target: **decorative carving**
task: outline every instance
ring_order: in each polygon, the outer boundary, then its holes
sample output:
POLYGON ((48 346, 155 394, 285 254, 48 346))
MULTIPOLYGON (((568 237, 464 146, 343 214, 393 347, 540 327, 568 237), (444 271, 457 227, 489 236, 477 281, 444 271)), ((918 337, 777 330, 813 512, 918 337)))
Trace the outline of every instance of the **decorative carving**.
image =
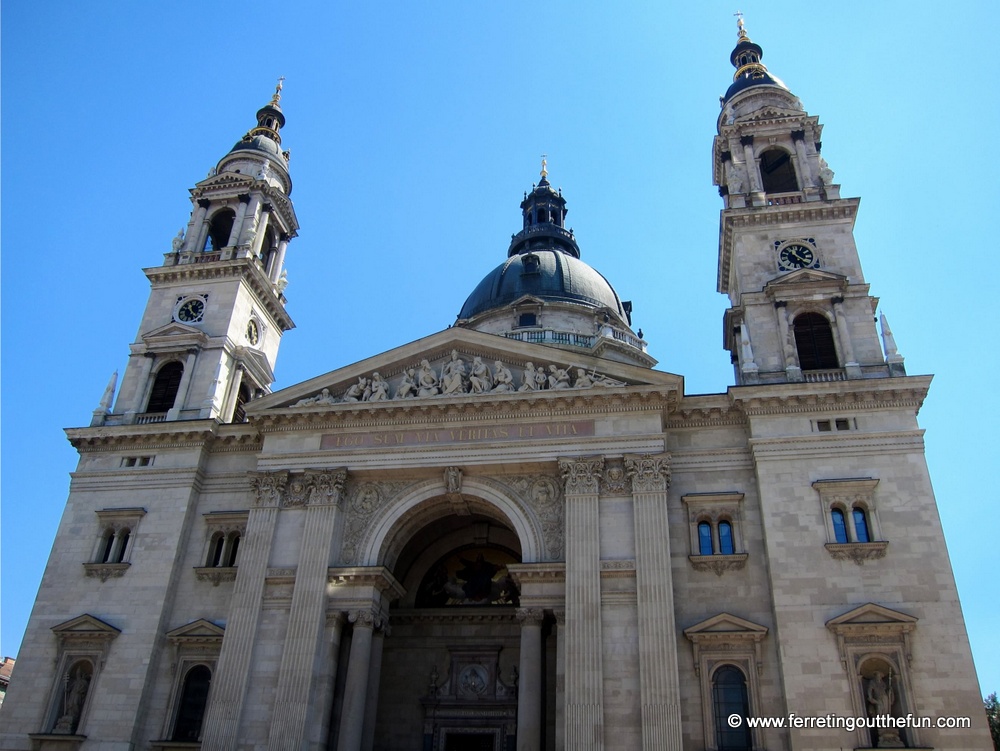
POLYGON ((689 555, 689 560, 696 571, 711 571, 721 577, 724 572, 729 571, 742 570, 745 566, 749 555, 745 554, 689 555))
POLYGON ((497 360, 494 364, 495 368, 494 373, 494 378, 495 384, 492 391, 496 393, 507 393, 514 392, 513 377, 509 369, 504 366, 501 361, 497 360))
POLYGON ((256 472, 251 474, 251 479, 254 496, 253 506, 258 507, 278 507, 281 502, 281 497, 289 476, 287 470, 278 472, 256 472))
POLYGON ((237 571, 236 567, 195 567, 196 578, 200 581, 210 581, 214 587, 223 582, 235 581, 237 571))
POLYGON ((358 547, 368 528, 369 520, 387 500, 394 497, 412 483, 406 482, 384 482, 380 483, 366 482, 347 489, 345 494, 348 500, 347 507, 349 514, 346 524, 341 553, 341 562, 347 564, 355 562, 358 547))
POLYGON ((554 365, 549 365, 550 374, 548 378, 549 388, 555 390, 566 389, 570 388, 570 378, 567 371, 554 365))
POLYGON ((522 627, 527 625, 540 626, 544 619, 544 611, 539 608, 517 608, 516 615, 518 621, 522 627))
POLYGON ((441 393, 445 395, 465 393, 467 389, 466 378, 466 369, 464 361, 459 356, 457 350, 452 350, 450 360, 446 362, 442 368, 441 375, 441 393))
POLYGON ((613 460, 607 463, 601 478, 602 488, 602 492, 609 495, 620 495, 625 493, 627 476, 623 464, 620 460, 613 460))
POLYGON ((464 666, 458 677, 458 693, 459 697, 474 698, 485 696, 489 685, 489 671, 483 665, 475 664, 464 666))
POLYGON ((449 466, 444 471, 444 481, 447 492, 451 494, 460 494, 462 491, 462 484, 463 474, 461 468, 454 466, 449 466))
POLYGON ((289 508, 296 508, 305 506, 310 490, 306 476, 299 474, 289 476, 283 499, 283 506, 289 508))
POLYGON ((560 471, 565 483, 565 491, 567 495, 584 495, 588 494, 595 495, 599 492, 599 481, 604 465, 604 457, 593 457, 591 458, 578 459, 560 458, 559 463, 560 471))
POLYGON ((417 375, 418 395, 419 397, 439 395, 440 391, 438 379, 430 365, 427 359, 423 359, 420 364, 420 368, 417 375))
POLYGON ((374 483, 367 483, 359 487, 352 500, 351 506, 353 510, 359 514, 367 516, 376 508, 381 504, 381 500, 378 484, 374 483))
POLYGON ((560 500, 559 485, 553 477, 543 476, 536 479, 531 483, 527 496, 528 504, 536 512, 542 527, 543 536, 551 559, 562 559, 564 542, 564 520, 560 500))
POLYGON ((348 612, 348 621, 356 627, 368 628, 375 629, 381 625, 381 619, 379 613, 372 609, 359 609, 348 612))
POLYGON ((320 472, 313 475, 309 498, 309 505, 331 505, 340 506, 347 475, 346 468, 328 472, 320 472))
POLYGON ((838 560, 850 560, 861 566, 868 560, 877 560, 885 557, 888 543, 884 541, 877 542, 857 543, 828 543, 824 545, 832 557, 838 560))
POLYGON ((626 473, 632 481, 633 493, 650 492, 664 492, 670 487, 671 474, 669 452, 658 455, 628 455, 624 457, 626 473))
POLYGON ((482 362, 481 357, 477 356, 473 360, 470 377, 470 382, 471 392, 476 394, 488 392, 492 390, 494 386, 494 381, 493 376, 488 366, 482 362))
POLYGON ((120 563, 83 563, 86 575, 89 577, 99 578, 102 583, 107 581, 110 578, 119 578, 123 576, 130 566, 128 562, 120 563))

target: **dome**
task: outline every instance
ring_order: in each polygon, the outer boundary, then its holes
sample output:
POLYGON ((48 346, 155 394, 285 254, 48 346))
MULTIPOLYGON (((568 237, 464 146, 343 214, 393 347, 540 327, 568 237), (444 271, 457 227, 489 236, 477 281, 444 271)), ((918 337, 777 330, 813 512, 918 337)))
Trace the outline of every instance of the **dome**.
POLYGON ((240 151, 244 151, 248 150, 261 152, 265 154, 270 158, 281 157, 281 150, 279 145, 271 138, 267 136, 258 134, 247 138, 242 139, 233 146, 230 153, 240 151))
POLYGON ((737 94, 752 87, 763 86, 770 86, 779 88, 787 92, 791 93, 785 84, 779 79, 765 70, 753 76, 743 76, 737 79, 728 89, 723 99, 723 102, 728 102, 737 94))
POLYGON ((544 300, 575 303, 596 308, 606 307, 616 312, 622 320, 626 320, 626 314, 618 295, 605 277, 584 262, 564 252, 553 250, 540 249, 512 256, 494 269, 480 282, 466 301, 459 315, 459 319, 467 319, 484 312, 506 306, 524 295, 531 295, 544 300))

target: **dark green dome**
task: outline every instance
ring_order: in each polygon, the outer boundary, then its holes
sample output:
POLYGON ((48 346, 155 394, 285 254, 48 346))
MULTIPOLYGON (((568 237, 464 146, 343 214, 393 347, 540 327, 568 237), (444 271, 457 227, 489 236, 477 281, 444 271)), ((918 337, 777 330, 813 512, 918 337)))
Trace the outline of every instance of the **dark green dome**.
POLYGON ((610 308, 624 321, 626 315, 619 297, 609 282, 597 271, 582 261, 566 253, 556 250, 540 249, 512 256, 494 269, 480 282, 466 301, 459 315, 459 319, 467 319, 484 312, 505 306, 525 295, 531 295, 544 300, 575 303, 596 308, 610 308))

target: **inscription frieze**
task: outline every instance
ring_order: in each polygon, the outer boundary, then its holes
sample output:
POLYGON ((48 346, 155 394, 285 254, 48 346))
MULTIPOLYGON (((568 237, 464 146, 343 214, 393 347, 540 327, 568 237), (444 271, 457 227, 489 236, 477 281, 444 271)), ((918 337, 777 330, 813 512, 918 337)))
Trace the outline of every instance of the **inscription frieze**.
POLYGON ((396 430, 326 434, 321 437, 320 450, 362 450, 405 446, 471 444, 544 440, 558 438, 589 437, 595 435, 595 420, 579 420, 575 421, 550 421, 527 423, 508 423, 439 429, 405 430, 396 430))

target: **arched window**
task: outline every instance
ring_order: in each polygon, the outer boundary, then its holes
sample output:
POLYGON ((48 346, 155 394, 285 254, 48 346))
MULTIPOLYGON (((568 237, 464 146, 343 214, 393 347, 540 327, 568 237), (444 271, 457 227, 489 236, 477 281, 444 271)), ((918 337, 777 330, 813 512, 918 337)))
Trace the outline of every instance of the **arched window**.
POLYGON ((213 536, 209 554, 208 566, 215 567, 222 565, 223 555, 226 540, 222 533, 218 533, 213 536))
POLYGON ((833 525, 835 541, 842 544, 848 542, 848 537, 844 513, 839 509, 835 508, 831 510, 831 516, 833 525))
POLYGON ((795 339, 801 370, 812 370, 837 369, 839 365, 832 330, 830 323, 823 315, 816 313, 805 313, 795 317, 793 326, 795 339))
POLYGON ((235 567, 237 560, 237 556, 241 537, 240 533, 238 531, 230 533, 227 539, 228 545, 228 550, 225 559, 225 565, 229 567, 235 567))
POLYGON ((720 751, 751 751, 752 747, 751 733, 745 720, 749 715, 749 703, 745 677, 739 669, 730 665, 718 668, 713 677, 712 690, 713 709, 717 744, 716 748, 720 751), (734 714, 744 718, 743 722, 736 728, 731 727, 728 718, 734 714))
POLYGON ((241 423, 246 422, 245 404, 250 401, 251 393, 249 387, 245 384, 241 384, 238 391, 232 422, 235 423, 241 423))
POLYGON ((710 523, 702 521, 698 525, 699 554, 704 555, 712 555, 714 551, 713 549, 712 530, 710 523))
POLYGON ((180 362, 174 361, 163 366, 158 372, 152 387, 146 412, 153 413, 165 412, 173 408, 183 373, 183 366, 180 362))
POLYGON ((718 524, 719 540, 719 552, 724 555, 733 555, 735 551, 732 528, 732 525, 727 521, 723 521, 718 524))
POLYGON ((171 740, 183 742, 196 742, 200 740, 201 732, 211 681, 211 671, 206 665, 196 665, 190 669, 185 676, 171 740))
POLYGON ((855 506, 852 511, 854 525, 856 537, 856 542, 871 542, 868 526, 867 516, 864 510, 860 506, 855 506))
POLYGON ((112 562, 112 554, 115 541, 115 530, 112 528, 108 528, 103 535, 102 552, 98 562, 104 563, 108 563, 112 562))
POLYGON ((220 250, 228 245, 235 218, 235 212, 229 208, 221 210, 212 216, 204 250, 207 251, 211 250, 215 251, 220 250))
POLYGON ((759 161, 760 171, 763 187, 765 193, 782 193, 799 191, 799 187, 789 152, 776 148, 765 150, 760 156, 759 161))

